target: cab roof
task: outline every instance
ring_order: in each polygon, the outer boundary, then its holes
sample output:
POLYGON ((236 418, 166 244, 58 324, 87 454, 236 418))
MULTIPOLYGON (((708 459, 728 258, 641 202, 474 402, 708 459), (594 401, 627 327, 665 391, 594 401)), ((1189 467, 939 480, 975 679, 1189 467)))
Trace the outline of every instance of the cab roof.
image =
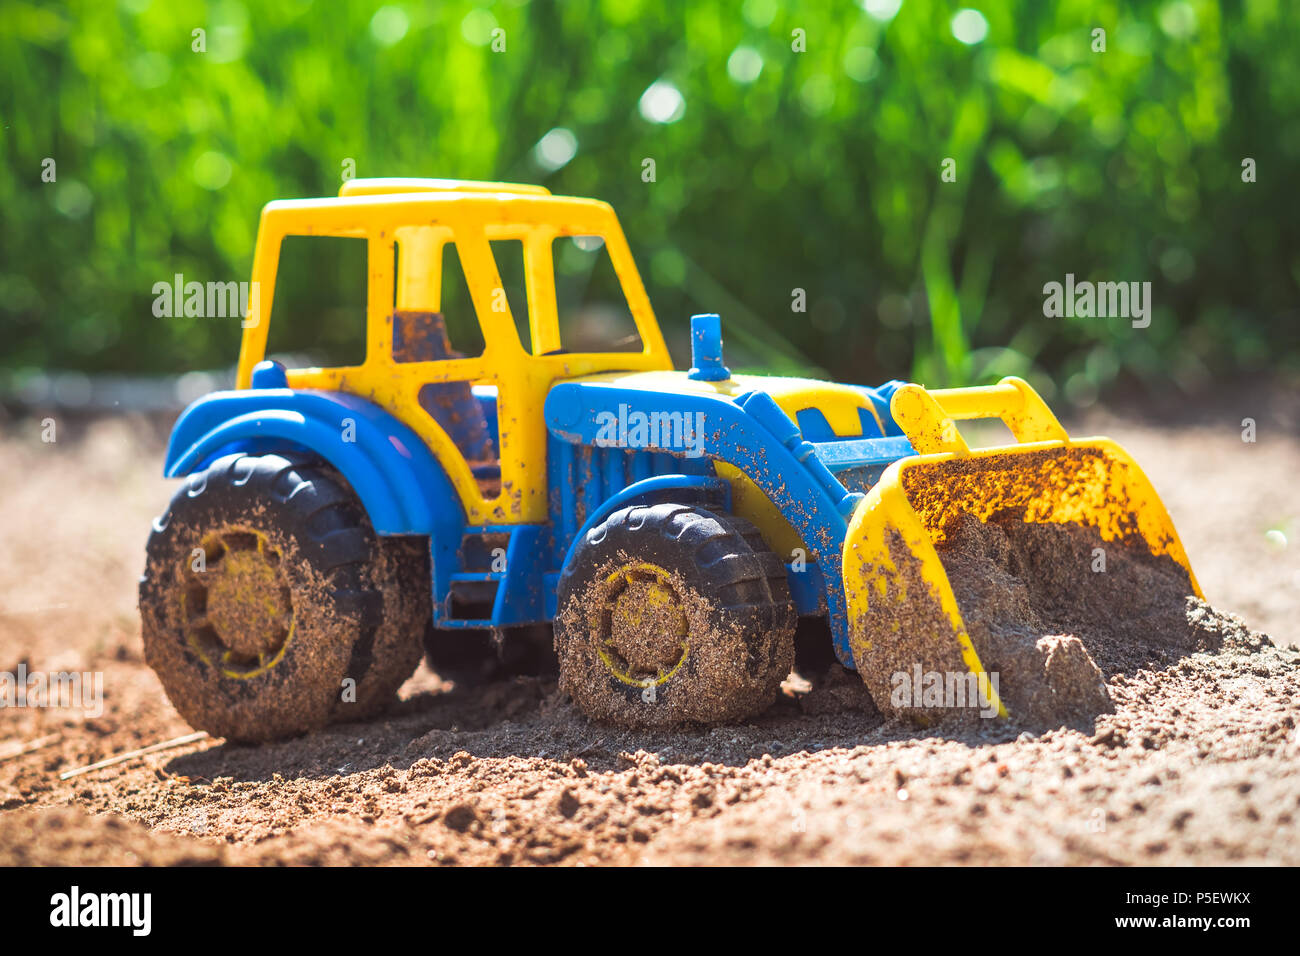
POLYGON ((339 197, 419 193, 501 193, 524 196, 551 196, 549 189, 539 185, 448 179, 388 177, 352 179, 345 182, 339 190, 339 197))

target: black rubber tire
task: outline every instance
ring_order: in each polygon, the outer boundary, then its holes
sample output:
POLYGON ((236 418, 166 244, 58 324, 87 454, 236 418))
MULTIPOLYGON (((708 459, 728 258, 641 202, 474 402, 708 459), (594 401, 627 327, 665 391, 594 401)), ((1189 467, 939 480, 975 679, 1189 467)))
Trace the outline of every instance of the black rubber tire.
POLYGON ((771 704, 793 664, 796 617, 783 562, 765 546, 757 529, 743 519, 693 506, 661 504, 620 509, 582 538, 560 579, 554 641, 560 669, 560 686, 590 718, 636 728, 661 728, 734 722, 756 714, 771 704))
POLYGON ((391 706, 399 687, 417 670, 423 654, 422 636, 432 617, 429 539, 423 536, 379 536, 377 555, 372 567, 372 579, 382 601, 382 616, 368 655, 362 642, 355 646, 348 672, 356 681, 355 702, 341 699, 336 703, 332 719, 336 721, 369 718, 391 706))
POLYGON ((178 712, 195 728, 239 742, 258 742, 298 735, 339 719, 359 719, 380 710, 419 663, 421 633, 430 605, 427 548, 419 539, 378 539, 357 499, 341 477, 319 460, 305 456, 231 454, 189 478, 152 528, 139 593, 145 656, 178 712), (201 571, 196 569, 196 551, 204 557, 201 571))

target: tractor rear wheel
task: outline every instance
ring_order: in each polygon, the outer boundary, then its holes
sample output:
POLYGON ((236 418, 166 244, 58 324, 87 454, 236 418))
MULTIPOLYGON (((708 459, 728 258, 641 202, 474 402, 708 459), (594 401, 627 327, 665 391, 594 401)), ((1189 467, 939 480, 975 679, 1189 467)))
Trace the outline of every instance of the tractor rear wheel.
POLYGON ((732 722, 751 716, 770 705, 793 664, 796 615, 782 561, 765 546, 757 530, 745 520, 699 507, 664 504, 631 507, 616 512, 582 538, 560 580, 554 642, 560 666, 560 685, 589 717, 630 727, 657 728, 732 722))
POLYGON ((192 726, 235 741, 254 742, 291 736, 319 728, 330 721, 365 718, 383 707, 419 663, 421 634, 430 612, 427 546, 419 539, 377 537, 358 501, 340 476, 319 460, 298 456, 232 454, 219 459, 204 471, 191 476, 153 526, 139 591, 145 656, 177 710, 192 726))

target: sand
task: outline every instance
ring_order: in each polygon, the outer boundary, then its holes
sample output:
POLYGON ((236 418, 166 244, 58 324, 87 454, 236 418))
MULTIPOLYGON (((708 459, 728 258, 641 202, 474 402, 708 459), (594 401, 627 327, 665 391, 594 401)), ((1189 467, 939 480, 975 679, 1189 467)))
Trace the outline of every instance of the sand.
POLYGON ((159 424, 126 418, 61 424, 56 445, 42 444, 38 419, 10 419, 0 429, 0 670, 86 671, 103 674, 103 710, 0 708, 0 747, 58 732, 59 742, 0 762, 0 863, 676 864, 708 863, 1071 864, 1300 863, 1295 816, 1300 813, 1300 653, 1282 646, 1296 638, 1299 540, 1283 545, 1268 530, 1300 530, 1290 477, 1300 472, 1300 443, 1293 407, 1248 395, 1207 404, 1198 418, 1162 422, 1110 421, 1084 432, 1113 434, 1142 462, 1171 510, 1210 604, 1185 601, 1161 612, 1180 639, 1154 642, 1115 622, 1072 636, 1067 615, 1041 614, 1045 637, 1077 636, 1103 679, 1111 712, 1085 713, 1070 727, 1029 731, 997 722, 925 730, 881 716, 857 678, 833 666, 791 679, 771 710, 737 725, 693 731, 618 730, 587 721, 546 676, 497 680, 480 689, 457 688, 424 668, 404 687, 393 711, 369 721, 340 724, 301 739, 252 748, 211 740, 60 782, 59 772, 189 731, 143 661, 134 598, 149 522, 170 495, 157 470, 161 457, 159 424), (1246 413, 1260 420, 1260 442, 1243 446, 1236 423, 1246 413))

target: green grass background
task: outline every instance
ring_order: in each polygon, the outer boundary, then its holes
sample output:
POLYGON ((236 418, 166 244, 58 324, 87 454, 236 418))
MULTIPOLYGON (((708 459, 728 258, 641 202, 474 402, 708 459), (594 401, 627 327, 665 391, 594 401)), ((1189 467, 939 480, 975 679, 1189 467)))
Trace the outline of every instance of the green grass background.
MULTIPOLYGON (((247 278, 260 206, 275 198, 335 194, 347 159, 361 176, 411 175, 544 182, 553 192, 606 198, 618 210, 661 322, 680 357, 691 312, 721 312, 732 365, 866 382, 905 376, 937 386, 1026 374, 1056 399, 1085 404, 1120 381, 1192 389, 1242 375, 1295 375, 1300 366, 1296 174, 1300 167, 1300 18, 1285 0, 974 1, 988 28, 983 40, 962 43, 952 25, 961 5, 924 0, 841 2, 585 0, 480 3, 132 0, 48 4, 0 1, 0 375, 11 382, 50 370, 177 372, 230 365, 238 349, 238 320, 155 318, 152 285, 178 272, 198 281, 247 278), (1075 277, 1152 282, 1152 326, 1135 330, 1126 319, 1044 318, 1043 283, 1075 277), (651 122, 638 103, 656 81, 679 89, 684 107, 673 123, 651 122), (578 151, 555 171, 538 160, 537 142, 556 127, 572 132, 578 151), (806 290, 807 313, 792 312, 792 289, 806 290), (1258 181, 1242 182, 1242 159, 1254 159, 1258 181), (956 182, 941 181, 943 159, 956 160, 956 182), (44 159, 56 160, 57 181, 42 182, 44 159), (645 157, 656 160, 656 182, 641 179, 645 157), (206 53, 193 52, 193 30, 205 30, 206 53), (1106 30, 1106 52, 1093 51, 1095 29, 1106 30)), ((321 301, 327 322, 350 320, 321 301)))

